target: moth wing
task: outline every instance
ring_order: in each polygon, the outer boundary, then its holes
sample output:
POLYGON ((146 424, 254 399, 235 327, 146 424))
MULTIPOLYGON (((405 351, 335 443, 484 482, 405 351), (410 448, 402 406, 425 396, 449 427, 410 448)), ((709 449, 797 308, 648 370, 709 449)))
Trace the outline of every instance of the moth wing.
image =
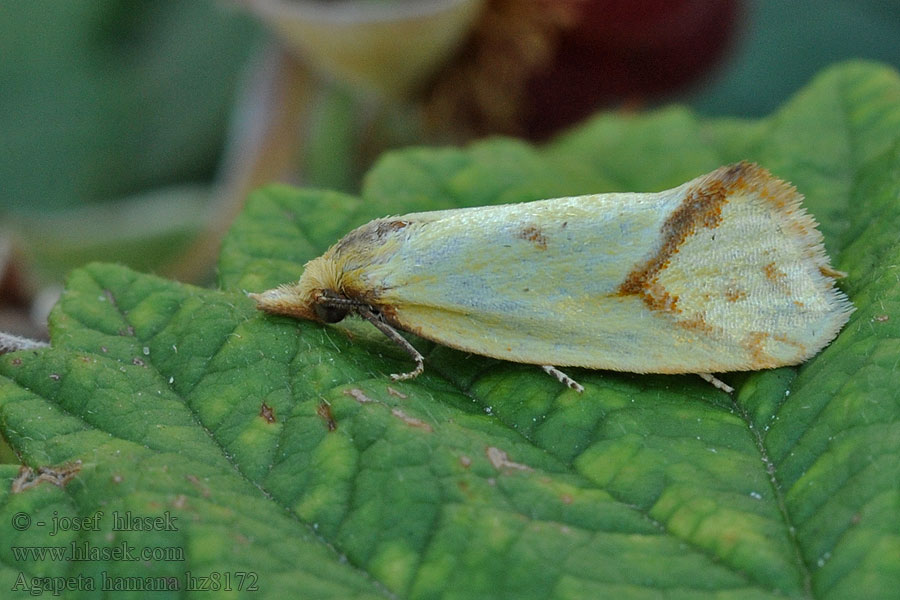
POLYGON ((843 275, 831 268, 815 220, 800 206, 802 198, 793 187, 753 164, 741 163, 741 171, 731 177, 727 200, 721 205, 716 226, 697 227, 684 240, 650 286, 677 298, 675 324, 679 327, 726 338, 749 370, 801 363, 817 353, 836 336, 854 308, 845 295, 834 287, 835 277, 843 275))
POLYGON ((797 192, 754 165, 743 163, 718 170, 670 191, 654 194, 611 194, 556 199, 525 204, 447 211, 419 222, 416 214, 398 218, 397 240, 351 277, 361 289, 373 290, 375 302, 394 325, 453 348, 518 362, 662 373, 749 370, 802 362, 832 340, 852 309, 844 295, 834 289, 821 241, 812 219, 801 210, 797 192))

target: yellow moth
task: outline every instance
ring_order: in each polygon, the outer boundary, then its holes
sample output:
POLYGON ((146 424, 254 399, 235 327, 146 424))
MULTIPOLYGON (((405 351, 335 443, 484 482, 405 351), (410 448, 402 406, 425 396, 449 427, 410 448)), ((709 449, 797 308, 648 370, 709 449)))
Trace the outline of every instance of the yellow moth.
POLYGON ((571 387, 582 389, 554 366, 572 366, 642 373, 695 373, 730 391, 710 373, 763 369, 806 362, 834 338, 854 308, 833 282, 844 274, 830 267, 815 220, 801 208, 801 196, 793 187, 754 164, 743 162, 720 168, 673 189, 657 193, 613 193, 560 198, 525 203, 427 212, 377 219, 350 232, 319 257, 307 263, 299 282, 252 295, 261 310, 326 323, 338 322, 350 313, 364 317, 404 348, 417 363, 414 371, 391 377, 406 380, 423 372, 423 357, 396 330, 404 330, 456 349, 516 362, 540 365, 571 387))

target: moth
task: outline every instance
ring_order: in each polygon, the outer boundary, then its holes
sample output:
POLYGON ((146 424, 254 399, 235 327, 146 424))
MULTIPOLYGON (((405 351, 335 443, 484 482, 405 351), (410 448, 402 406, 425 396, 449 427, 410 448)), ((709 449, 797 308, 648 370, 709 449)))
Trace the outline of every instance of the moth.
POLYGON ((835 287, 835 280, 846 275, 831 266, 814 219, 803 210, 797 189, 754 164, 742 162, 723 167, 672 189, 656 193, 612 193, 550 199, 524 203, 435 211, 376 219, 348 233, 321 256, 307 263, 299 281, 252 295, 261 311, 332 324, 352 314, 364 318, 402 347, 417 364, 410 372, 392 375, 393 380, 414 378, 424 370, 424 358, 398 331, 405 331, 459 350, 515 362, 539 365, 579 392, 583 388, 556 368, 569 366, 641 373, 696 373, 727 390, 731 389, 710 374, 800 364, 816 354, 835 337, 854 309, 846 295, 835 287))

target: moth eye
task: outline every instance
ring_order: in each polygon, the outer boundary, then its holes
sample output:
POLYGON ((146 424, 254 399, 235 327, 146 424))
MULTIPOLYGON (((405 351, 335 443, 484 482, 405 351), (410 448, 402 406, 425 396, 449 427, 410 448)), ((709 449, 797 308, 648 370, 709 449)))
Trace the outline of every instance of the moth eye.
POLYGON ((318 318, 325 323, 336 323, 345 318, 348 313, 347 307, 330 305, 321 303, 314 304, 314 310, 318 318))

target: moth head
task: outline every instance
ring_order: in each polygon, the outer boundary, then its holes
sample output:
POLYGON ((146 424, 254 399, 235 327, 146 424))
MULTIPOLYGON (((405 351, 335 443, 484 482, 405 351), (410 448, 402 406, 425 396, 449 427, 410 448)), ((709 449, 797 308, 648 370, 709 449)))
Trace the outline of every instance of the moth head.
POLYGON ((257 308, 266 312, 326 323, 334 323, 343 319, 349 312, 349 304, 344 305, 340 303, 341 295, 338 291, 340 282, 333 261, 320 257, 308 262, 299 281, 293 284, 285 284, 263 292, 247 294, 257 302, 257 308))
POLYGON ((346 317, 350 310, 351 305, 349 301, 333 290, 321 290, 317 295, 312 304, 313 310, 320 321, 326 323, 336 323, 342 320, 346 317))

